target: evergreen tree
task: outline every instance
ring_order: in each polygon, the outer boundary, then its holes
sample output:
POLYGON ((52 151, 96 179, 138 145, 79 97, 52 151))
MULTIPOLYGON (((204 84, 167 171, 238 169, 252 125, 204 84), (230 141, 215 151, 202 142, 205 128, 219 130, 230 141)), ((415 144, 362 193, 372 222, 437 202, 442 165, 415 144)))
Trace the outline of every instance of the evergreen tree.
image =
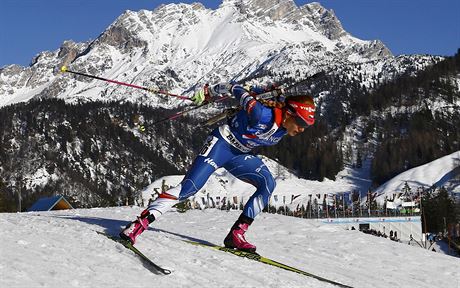
POLYGON ((443 187, 436 189, 432 189, 428 190, 422 197, 422 227, 427 230, 423 232, 430 232, 435 233, 444 231, 445 227, 445 224, 454 223, 456 219, 455 210, 456 212, 455 204, 453 200, 449 195, 448 191, 443 187))

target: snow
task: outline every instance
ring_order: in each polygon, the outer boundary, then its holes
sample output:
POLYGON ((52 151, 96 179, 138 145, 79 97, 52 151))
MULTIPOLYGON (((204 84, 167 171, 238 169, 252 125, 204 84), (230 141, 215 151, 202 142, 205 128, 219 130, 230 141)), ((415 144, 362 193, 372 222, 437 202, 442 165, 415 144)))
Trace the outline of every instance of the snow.
MULTIPOLYGON (((296 22, 285 19, 275 20, 267 18, 255 18, 238 10, 231 0, 214 10, 204 8, 201 4, 170 4, 160 6, 153 11, 143 10, 137 12, 127 11, 120 16, 100 35, 106 35, 111 28, 116 27, 128 30, 133 41, 139 41, 143 45, 130 48, 128 52, 122 47, 115 47, 98 39, 92 42, 76 43, 67 45, 78 50, 78 57, 74 59, 68 69, 95 74, 102 77, 149 87, 154 86, 162 86, 174 93, 180 93, 198 84, 211 83, 230 80, 243 67, 250 63, 257 63, 244 72, 239 79, 266 68, 278 75, 293 76, 300 78, 309 72, 327 68, 332 63, 360 63, 372 60, 383 62, 393 58, 381 58, 369 57, 357 54, 353 51, 373 51, 370 45, 374 42, 360 40, 346 33, 339 39, 332 40, 327 37, 328 32, 323 28, 319 29, 311 20, 307 12, 293 11, 300 14, 296 22), (170 70, 177 76, 170 76, 170 70)), ((52 52, 43 52, 35 65, 25 68, 17 67, 17 71, 13 73, 14 67, 0 74, 0 106, 26 101, 43 93, 64 99, 71 103, 82 100, 89 101, 127 101, 140 102, 161 108, 165 104, 161 97, 150 97, 145 101, 146 92, 119 86, 96 80, 85 82, 70 75, 54 74, 51 71, 63 63, 58 50, 52 52)), ((170 99, 169 106, 182 103, 176 99, 170 99)))
MULTIPOLYGON (((0 287, 9 287, 312 287, 336 287, 308 277, 225 253, 184 243, 178 239, 197 239, 220 244, 240 212, 236 211, 227 212, 213 209, 188 211, 184 213, 170 212, 158 220, 138 240, 136 246, 158 264, 173 271, 169 276, 154 275, 143 266, 137 257, 120 245, 96 233, 100 231, 116 234, 120 229, 142 211, 140 207, 115 207, 111 208, 82 209, 61 211, 0 214, 0 224, 4 232, 0 235, 0 287)), ((348 230, 316 221, 263 213, 256 219, 247 234, 247 239, 257 245, 259 253, 275 260, 338 282, 355 287, 460 287, 460 261, 456 258, 355 231, 348 230)))
POLYGON ((27 102, 31 99, 36 95, 42 92, 49 85, 50 84, 46 83, 44 84, 39 86, 35 88, 25 87, 20 88, 18 89, 14 88, 14 93, 12 94, 6 95, 2 95, 2 97, 0 97, 0 107, 22 102, 27 102))
POLYGON ((24 177, 25 181, 25 185, 26 189, 33 189, 37 187, 37 186, 42 187, 44 187, 48 182, 52 180, 57 181, 58 179, 57 175, 55 174, 49 174, 45 167, 43 167, 36 170, 33 175, 28 175, 24 177))
POLYGON ((395 193, 401 192, 406 182, 414 192, 419 187, 429 188, 433 185, 440 187, 453 177, 452 172, 455 168, 460 167, 460 151, 457 151, 428 163, 408 170, 396 176, 383 184, 375 190, 378 196, 377 200, 383 203, 385 195, 390 198, 395 193))

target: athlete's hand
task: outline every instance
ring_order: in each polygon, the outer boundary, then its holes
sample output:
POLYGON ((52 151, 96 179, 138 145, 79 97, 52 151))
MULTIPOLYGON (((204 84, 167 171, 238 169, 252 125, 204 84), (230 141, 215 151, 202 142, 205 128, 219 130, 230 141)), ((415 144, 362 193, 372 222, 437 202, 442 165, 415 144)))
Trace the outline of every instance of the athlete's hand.
POLYGON ((200 105, 204 102, 205 98, 205 93, 204 89, 200 89, 199 91, 195 93, 193 97, 191 99, 196 105, 200 105))
POLYGON ((192 101, 197 105, 201 105, 206 99, 208 102, 211 97, 208 84, 206 84, 203 88, 196 92, 191 98, 192 101))

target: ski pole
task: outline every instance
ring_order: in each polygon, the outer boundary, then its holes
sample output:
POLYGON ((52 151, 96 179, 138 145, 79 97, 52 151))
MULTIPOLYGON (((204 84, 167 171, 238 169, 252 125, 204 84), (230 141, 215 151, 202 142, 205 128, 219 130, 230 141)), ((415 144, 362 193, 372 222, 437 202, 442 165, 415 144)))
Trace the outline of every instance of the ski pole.
POLYGON ((156 93, 165 95, 178 98, 185 100, 194 101, 189 98, 190 97, 175 94, 162 90, 155 88, 149 88, 136 85, 108 79, 96 76, 83 73, 70 70, 65 66, 62 66, 60 70, 61 72, 65 73, 65 72, 78 75, 87 77, 112 83, 116 84, 130 87, 144 90, 152 93, 156 93))

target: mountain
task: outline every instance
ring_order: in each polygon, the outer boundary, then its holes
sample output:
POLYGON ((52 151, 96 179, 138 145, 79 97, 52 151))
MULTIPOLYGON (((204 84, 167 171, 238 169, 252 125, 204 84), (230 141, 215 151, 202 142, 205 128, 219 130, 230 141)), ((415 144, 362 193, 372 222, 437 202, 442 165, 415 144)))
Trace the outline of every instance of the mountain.
MULTIPOLYGON (((184 213, 171 212, 161 218, 138 238, 136 247, 161 266, 173 270, 170 276, 155 275, 145 268, 137 257, 120 245, 94 231, 102 231, 114 234, 142 211, 139 207, 113 207, 106 208, 26 213, 0 213, 0 224, 6 232, 1 234, 0 265, 2 273, 0 283, 1 287, 69 287, 173 287, 310 287, 314 288, 337 287, 302 275, 206 248, 193 246, 180 240, 190 239, 220 244, 241 211, 226 212, 214 209, 188 211, 184 213)), ((258 252, 267 257, 332 280, 354 287, 367 287, 384 288, 392 286, 417 287, 455 287, 459 279, 458 258, 449 256, 401 243, 317 221, 264 213, 253 222, 245 237, 257 246, 258 252)))
POLYGON ((299 80, 320 70, 342 69, 347 66, 359 64, 364 67, 364 82, 376 82, 371 78, 379 76, 378 80, 383 81, 409 69, 417 71, 443 58, 428 56, 406 56, 394 57, 380 40, 366 41, 358 39, 346 32, 332 10, 328 10, 315 2, 299 7, 291 0, 278 1, 226 0, 215 10, 207 9, 199 3, 161 5, 153 11, 143 10, 137 12, 127 11, 120 16, 95 40, 82 43, 66 41, 56 51, 45 51, 34 57, 29 67, 11 65, 0 68, 0 106, 7 105, 36 98, 61 98, 69 102, 102 100, 107 101, 128 101, 163 107, 179 105, 177 99, 166 99, 161 96, 150 96, 143 92, 86 78, 62 76, 57 70, 63 65, 68 65, 71 69, 149 87, 158 87, 180 93, 198 87, 204 83, 256 77, 265 80, 262 76, 270 72, 270 79, 277 80, 288 77, 299 80))
POLYGON ((416 188, 426 188, 448 186, 452 186, 451 189, 452 192, 460 193, 460 186, 457 179, 460 177, 460 150, 453 153, 428 163, 408 170, 400 174, 378 187, 374 192, 378 194, 377 199, 379 202, 383 203, 385 198, 392 199, 394 194, 403 193, 403 189, 407 183, 408 187, 413 187, 413 193, 415 193, 416 188))
MULTIPOLYGON (((27 68, 11 64, 0 69, 0 211, 24 210, 40 197, 57 193, 65 194, 76 207, 116 205, 128 198, 131 205, 140 199, 140 190, 163 176, 174 174, 184 174, 212 127, 201 127, 201 121, 235 104, 231 101, 213 104, 175 120, 156 123, 164 118, 186 108, 184 101, 85 77, 59 73, 59 67, 66 65, 73 70, 148 87, 157 87, 181 94, 190 95, 205 83, 234 80, 249 84, 271 80, 288 86, 298 81, 296 90, 313 95, 318 108, 316 124, 298 137, 284 139, 276 146, 254 151, 277 161, 298 176, 313 181, 334 180, 341 177, 353 178, 356 183, 348 185, 364 194, 369 187, 374 188, 402 172, 459 150, 460 52, 454 56, 412 55, 393 56, 381 41, 362 41, 346 32, 333 12, 314 2, 298 7, 292 0, 236 1, 226 0, 214 11, 198 3, 161 5, 154 10, 126 11, 93 41, 78 43, 66 40, 58 50, 39 53, 27 68), (369 167, 364 178, 340 174, 344 167, 363 167, 369 167), (317 71, 324 71, 319 78, 306 79, 317 71)), ((330 193, 343 191, 330 187, 330 193)))
POLYGON ((17 209, 17 205, 27 208, 39 197, 55 193, 65 194, 76 207, 88 207, 114 205, 127 198, 133 203, 138 191, 160 176, 181 173, 189 165, 195 152, 199 149, 206 135, 204 129, 195 129, 193 134, 182 132, 192 130, 193 121, 166 122, 156 125, 149 124, 164 117, 169 112, 130 104, 92 102, 70 105, 59 99, 34 100, 0 109, 0 146, 0 210, 17 209), (144 132, 139 131, 139 123, 141 119, 148 129, 144 132))

